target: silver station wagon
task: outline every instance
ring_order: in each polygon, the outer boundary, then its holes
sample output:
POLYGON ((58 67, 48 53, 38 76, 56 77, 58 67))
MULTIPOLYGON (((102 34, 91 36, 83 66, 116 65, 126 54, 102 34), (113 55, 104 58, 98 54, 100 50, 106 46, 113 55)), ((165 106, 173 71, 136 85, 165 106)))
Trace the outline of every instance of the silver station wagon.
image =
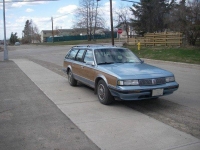
POLYGON ((71 86, 76 86, 78 81, 93 88, 96 95, 98 95, 98 98, 101 103, 107 105, 111 103, 115 100, 124 100, 128 101, 133 100, 139 100, 157 98, 161 96, 171 94, 178 89, 179 85, 175 80, 174 74, 170 72, 147 64, 139 58, 130 50, 126 48, 110 46, 94 45, 85 45, 80 46, 75 46, 71 48, 65 57, 63 65, 63 70, 67 73, 68 77, 68 81, 71 86))

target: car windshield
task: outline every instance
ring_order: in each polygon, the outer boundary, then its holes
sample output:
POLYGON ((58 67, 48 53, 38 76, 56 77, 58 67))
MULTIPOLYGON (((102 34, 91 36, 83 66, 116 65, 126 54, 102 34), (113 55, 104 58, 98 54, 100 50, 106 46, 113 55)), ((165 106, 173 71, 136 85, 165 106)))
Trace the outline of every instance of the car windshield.
POLYGON ((141 60, 135 55, 134 54, 134 53, 127 49, 114 49, 112 48, 108 49, 104 48, 106 49, 96 49, 95 51, 95 55, 97 63, 98 64, 103 64, 120 63, 141 63, 141 60))

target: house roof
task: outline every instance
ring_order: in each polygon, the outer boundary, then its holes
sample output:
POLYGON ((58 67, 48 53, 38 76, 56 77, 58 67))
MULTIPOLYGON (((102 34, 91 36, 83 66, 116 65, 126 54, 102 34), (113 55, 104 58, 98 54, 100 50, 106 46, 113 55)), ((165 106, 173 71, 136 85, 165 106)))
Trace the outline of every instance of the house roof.
MULTIPOLYGON (((59 30, 61 32, 70 32, 68 31, 80 32, 87 31, 87 29, 85 28, 74 28, 72 29, 53 29, 55 30, 59 30)), ((40 32, 52 32, 52 30, 43 30, 40 32)), ((95 28, 98 30, 99 29, 105 29, 100 27, 99 27, 95 28)))

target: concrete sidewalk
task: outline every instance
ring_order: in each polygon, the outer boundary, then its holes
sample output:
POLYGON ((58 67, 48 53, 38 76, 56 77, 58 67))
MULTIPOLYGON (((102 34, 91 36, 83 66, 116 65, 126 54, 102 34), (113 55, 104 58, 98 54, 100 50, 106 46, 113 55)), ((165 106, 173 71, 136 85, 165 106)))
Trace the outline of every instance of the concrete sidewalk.
POLYGON ((95 150, 99 149, 70 119, 60 111, 60 110, 22 71, 14 62, 10 61, 6 61, 4 62, 0 62, 0 150, 39 150, 43 149, 50 150, 95 150))
POLYGON ((169 150, 199 150, 200 144, 200 140, 192 136, 171 127, 154 119, 147 116, 117 103, 111 106, 106 106, 99 103, 96 95, 94 95, 91 89, 79 86, 77 87, 72 87, 67 83, 67 79, 39 65, 28 60, 21 60, 19 59, 14 61, 31 80, 45 93, 47 97, 55 103, 60 110, 76 124, 96 145, 102 149, 111 150, 122 150, 120 149, 129 150, 162 150, 160 149, 169 150))
POLYGON ((72 150, 76 149, 85 150, 93 149, 118 150, 177 150, 199 150, 200 144, 200 140, 192 136, 173 128, 145 115, 117 103, 115 105, 107 106, 103 105, 98 102, 97 96, 93 94, 93 90, 80 86, 76 87, 72 87, 67 83, 67 79, 39 65, 28 60, 18 59, 13 61, 4 62, 0 62, 0 121, 0 149, 46 149, 50 149, 54 150, 63 149, 72 150))

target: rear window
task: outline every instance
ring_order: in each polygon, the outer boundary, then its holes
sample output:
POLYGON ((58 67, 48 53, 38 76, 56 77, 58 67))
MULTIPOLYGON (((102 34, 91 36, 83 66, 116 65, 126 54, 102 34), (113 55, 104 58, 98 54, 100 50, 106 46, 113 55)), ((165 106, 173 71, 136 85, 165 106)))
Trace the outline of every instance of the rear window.
POLYGON ((78 61, 82 61, 83 55, 85 51, 86 50, 79 50, 78 55, 77 53, 76 60, 78 61))
POLYGON ((76 55, 78 51, 78 49, 72 49, 68 54, 66 57, 66 58, 71 59, 75 59, 76 55))
POLYGON ((85 55, 84 62, 90 61, 94 61, 94 59, 93 54, 91 50, 87 50, 86 54, 85 55))

